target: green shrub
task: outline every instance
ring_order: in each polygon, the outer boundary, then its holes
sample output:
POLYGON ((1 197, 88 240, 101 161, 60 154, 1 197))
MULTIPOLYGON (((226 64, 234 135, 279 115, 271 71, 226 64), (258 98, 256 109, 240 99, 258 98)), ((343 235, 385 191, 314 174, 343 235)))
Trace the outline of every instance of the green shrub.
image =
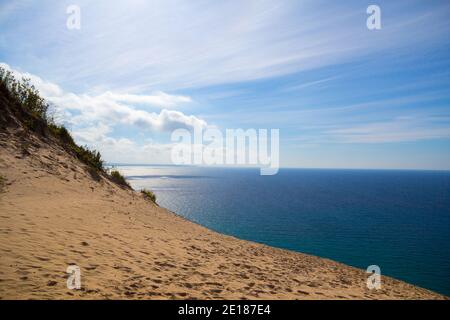
POLYGON ((98 151, 89 149, 88 146, 82 146, 74 145, 73 144, 72 149, 75 153, 78 159, 96 169, 102 171, 104 171, 104 162, 101 158, 101 154, 98 151))
POLYGON ((141 190, 141 192, 144 196, 146 198, 150 200, 155 203, 156 203, 156 195, 151 191, 144 188, 144 189, 141 190))
POLYGON ((47 111, 48 111, 49 106, 45 99, 41 97, 38 90, 31 84, 30 79, 26 78, 22 78, 21 80, 17 80, 12 73, 12 72, 0 67, 0 83, 7 88, 12 98, 26 109, 33 115, 43 120, 47 123, 49 122, 47 111))
POLYGON ((130 184, 128 183, 122 174, 118 171, 114 169, 113 168, 110 172, 110 175, 113 181, 120 185, 125 186, 129 188, 131 188, 130 184))
POLYGON ((68 131, 64 126, 55 124, 56 123, 48 123, 48 128, 51 134, 56 137, 62 142, 65 144, 70 145, 76 145, 72 137, 68 131))

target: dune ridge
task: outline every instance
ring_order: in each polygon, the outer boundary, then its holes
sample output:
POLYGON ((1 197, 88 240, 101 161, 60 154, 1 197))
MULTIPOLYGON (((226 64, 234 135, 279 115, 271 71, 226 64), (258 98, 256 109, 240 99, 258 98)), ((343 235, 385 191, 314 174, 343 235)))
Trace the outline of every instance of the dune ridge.
POLYGON ((0 174, 2 178, 0 197, 0 298, 5 299, 447 299, 442 295, 384 276, 381 290, 369 290, 366 286, 367 275, 364 271, 322 258, 275 248, 223 235, 186 220, 169 211, 154 204, 138 192, 119 186, 101 175, 95 178, 87 166, 68 153, 61 146, 19 127, 11 127, 0 130, 0 174), (69 290, 66 285, 66 267, 74 264, 80 267, 82 288, 78 290, 69 290))

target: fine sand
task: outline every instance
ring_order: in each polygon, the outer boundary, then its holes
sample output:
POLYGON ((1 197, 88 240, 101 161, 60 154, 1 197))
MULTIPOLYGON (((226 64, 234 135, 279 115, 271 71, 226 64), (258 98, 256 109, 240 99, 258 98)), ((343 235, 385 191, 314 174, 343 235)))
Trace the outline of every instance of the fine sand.
POLYGON ((0 133, 0 201, 0 299, 253 299, 440 299, 446 297, 387 277, 382 277, 382 290, 369 290, 366 286, 367 275, 364 271, 325 259, 275 248, 238 239, 220 234, 186 220, 144 199, 140 193, 121 188, 102 177, 92 177, 86 167, 56 144, 46 142, 35 136, 21 136, 20 132, 4 131, 0 133), (66 267, 73 264, 80 266, 82 289, 68 290, 66 284, 66 267))

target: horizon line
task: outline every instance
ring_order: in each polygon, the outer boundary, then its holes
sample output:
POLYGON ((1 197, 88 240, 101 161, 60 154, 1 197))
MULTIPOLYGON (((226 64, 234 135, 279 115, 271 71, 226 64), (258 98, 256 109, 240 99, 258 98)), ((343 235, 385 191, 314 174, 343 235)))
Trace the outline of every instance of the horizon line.
MULTIPOLYGON (((281 167, 280 165, 279 170, 293 169, 304 170, 343 170, 366 171, 422 171, 445 172, 450 172, 450 169, 441 169, 419 168, 360 168, 344 167, 346 168, 338 167, 295 167, 287 166, 281 167)), ((191 165, 163 164, 127 163, 105 162, 105 166, 138 166, 161 167, 185 167, 208 168, 238 169, 260 169, 260 166, 233 166, 199 165, 191 165)))

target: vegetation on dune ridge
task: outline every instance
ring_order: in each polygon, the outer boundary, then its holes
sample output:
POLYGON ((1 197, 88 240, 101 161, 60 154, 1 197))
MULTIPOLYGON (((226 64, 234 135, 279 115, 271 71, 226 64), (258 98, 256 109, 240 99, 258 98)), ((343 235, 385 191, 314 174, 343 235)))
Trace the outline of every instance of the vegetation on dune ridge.
POLYGON ((113 181, 120 185, 129 187, 130 188, 131 188, 130 184, 126 181, 125 177, 117 170, 115 169, 111 169, 109 172, 110 175, 113 181))
POLYGON ((75 143, 73 138, 67 129, 63 125, 59 125, 55 122, 54 118, 49 115, 49 105, 44 98, 40 96, 39 92, 30 81, 30 79, 23 78, 22 80, 17 80, 11 72, 0 67, 0 84, 2 91, 8 93, 9 99, 13 101, 15 105, 23 108, 28 114, 24 117, 23 122, 27 129, 37 132, 47 132, 58 140, 66 150, 73 153, 80 160, 84 163, 97 170, 104 171, 104 163, 99 152, 95 150, 91 150, 86 146, 80 146, 75 143))
POLYGON ((104 162, 101 158, 101 155, 98 151, 89 149, 89 146, 80 146, 75 143, 72 137, 67 129, 62 125, 57 125, 52 122, 48 124, 48 128, 51 134, 60 140, 64 146, 70 150, 76 155, 79 160, 97 170, 101 171, 105 171, 104 166, 104 162))
POLYGON ((149 190, 144 188, 144 189, 141 190, 141 192, 145 197, 146 198, 150 200, 156 204, 156 196, 153 192, 149 190))
MULTIPOLYGON (((49 115, 49 104, 40 96, 39 92, 29 79, 24 78, 18 81, 10 71, 0 67, 0 90, 7 100, 9 106, 13 106, 20 115, 20 119, 23 123, 26 129, 34 132, 53 136, 68 152, 73 154, 81 161, 96 171, 107 173, 100 153, 96 150, 92 150, 87 146, 81 146, 76 144, 73 138, 65 126, 56 123, 53 117, 49 115)), ((110 179, 122 186, 131 187, 125 179, 117 170, 110 171, 110 179)), ((5 110, 9 107, 5 105, 5 110)))
MULTIPOLYGON (((96 172, 100 172, 106 174, 110 180, 121 186, 132 189, 132 188, 123 175, 117 170, 113 168, 109 170, 105 167, 104 162, 99 151, 91 149, 87 146, 81 146, 76 143, 70 133, 64 125, 57 124, 52 116, 49 115, 49 105, 44 98, 40 96, 39 92, 31 82, 30 79, 17 80, 14 76, 11 71, 7 70, 0 66, 0 91, 6 98, 6 103, 15 107, 20 114, 19 118, 28 130, 46 135, 48 134, 55 138, 68 152, 76 156, 79 160, 87 165, 96 172)), ((156 203, 156 197, 151 191, 144 189, 142 191, 147 198, 156 203)), ((4 178, 0 177, 0 188, 4 183, 4 178)))

